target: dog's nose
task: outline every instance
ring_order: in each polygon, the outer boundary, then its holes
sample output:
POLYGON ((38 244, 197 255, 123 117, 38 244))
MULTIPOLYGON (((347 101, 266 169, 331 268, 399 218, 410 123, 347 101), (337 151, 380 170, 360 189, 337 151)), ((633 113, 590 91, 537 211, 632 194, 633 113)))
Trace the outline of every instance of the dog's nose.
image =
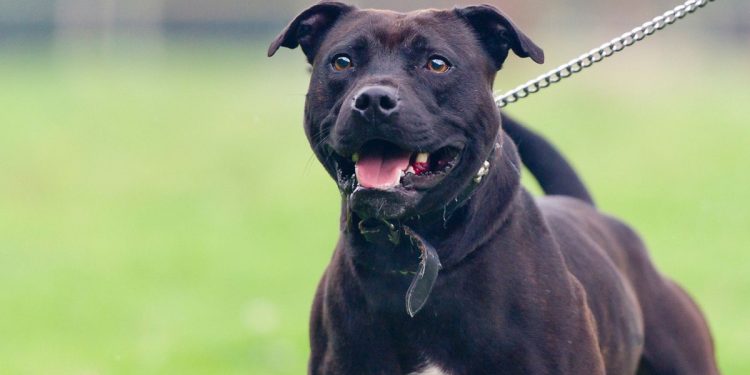
POLYGON ((361 114, 367 118, 371 118, 378 115, 383 116, 388 116, 397 110, 399 101, 396 89, 388 86, 369 86, 360 90, 354 98, 352 105, 352 110, 361 114))

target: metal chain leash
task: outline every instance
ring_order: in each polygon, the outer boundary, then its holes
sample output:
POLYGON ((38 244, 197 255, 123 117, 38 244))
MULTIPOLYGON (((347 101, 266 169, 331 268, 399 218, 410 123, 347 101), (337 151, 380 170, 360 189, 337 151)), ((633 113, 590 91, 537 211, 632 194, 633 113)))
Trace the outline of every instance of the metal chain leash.
POLYGON ((518 87, 503 95, 495 96, 495 102, 498 107, 502 108, 565 79, 629 47, 671 24, 702 7, 716 0, 689 0, 684 3, 616 38, 592 50, 565 64, 518 87))

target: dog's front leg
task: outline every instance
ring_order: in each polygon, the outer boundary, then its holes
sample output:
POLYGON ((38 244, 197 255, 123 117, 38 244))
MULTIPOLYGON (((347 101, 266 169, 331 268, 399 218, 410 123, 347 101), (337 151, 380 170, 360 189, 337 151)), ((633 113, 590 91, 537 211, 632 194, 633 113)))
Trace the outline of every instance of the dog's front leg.
POLYGON ((346 274, 332 264, 319 284, 312 308, 310 337, 311 349, 308 373, 312 375, 386 375, 403 374, 388 330, 385 324, 367 309, 367 305, 357 283, 351 279, 345 282, 346 274))

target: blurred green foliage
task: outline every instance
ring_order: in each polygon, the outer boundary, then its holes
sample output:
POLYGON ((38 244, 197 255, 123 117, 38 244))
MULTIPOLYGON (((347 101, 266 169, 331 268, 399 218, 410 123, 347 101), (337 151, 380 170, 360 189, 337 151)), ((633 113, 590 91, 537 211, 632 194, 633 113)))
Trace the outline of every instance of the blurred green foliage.
MULTIPOLYGON (((107 53, 85 50, 72 53, 49 48, 15 47, 0 50, 0 374, 299 374, 305 371, 307 352, 307 317, 315 286, 329 258, 337 235, 339 194, 309 150, 301 126, 307 74, 299 52, 282 52, 273 60, 264 59, 265 45, 211 41, 167 42, 162 48, 143 54, 127 43, 107 53)), ((747 55, 725 53, 719 63, 700 53, 678 55, 647 47, 535 98, 510 106, 510 112, 546 135, 570 157, 591 188, 602 209, 625 219, 641 232, 660 268, 685 286, 706 311, 715 336, 721 365, 726 374, 750 374, 750 332, 749 189, 750 136, 747 55)), ((514 61, 500 77, 499 87, 508 88, 542 70, 514 61)))

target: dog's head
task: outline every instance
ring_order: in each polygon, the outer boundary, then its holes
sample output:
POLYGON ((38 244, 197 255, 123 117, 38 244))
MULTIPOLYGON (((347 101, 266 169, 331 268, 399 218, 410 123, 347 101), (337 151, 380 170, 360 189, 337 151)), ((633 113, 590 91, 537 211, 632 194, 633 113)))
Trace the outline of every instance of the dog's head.
POLYGON ((292 48, 300 46, 313 68, 305 109, 305 130, 313 150, 348 200, 349 208, 361 218, 404 219, 441 209, 469 187, 498 140, 500 118, 492 96, 492 82, 510 51, 539 63, 543 62, 543 52, 500 11, 487 5, 458 8, 451 10, 425 10, 405 14, 378 10, 360 10, 352 6, 335 2, 323 2, 306 10, 295 18, 269 47, 269 57, 281 46, 292 48))

